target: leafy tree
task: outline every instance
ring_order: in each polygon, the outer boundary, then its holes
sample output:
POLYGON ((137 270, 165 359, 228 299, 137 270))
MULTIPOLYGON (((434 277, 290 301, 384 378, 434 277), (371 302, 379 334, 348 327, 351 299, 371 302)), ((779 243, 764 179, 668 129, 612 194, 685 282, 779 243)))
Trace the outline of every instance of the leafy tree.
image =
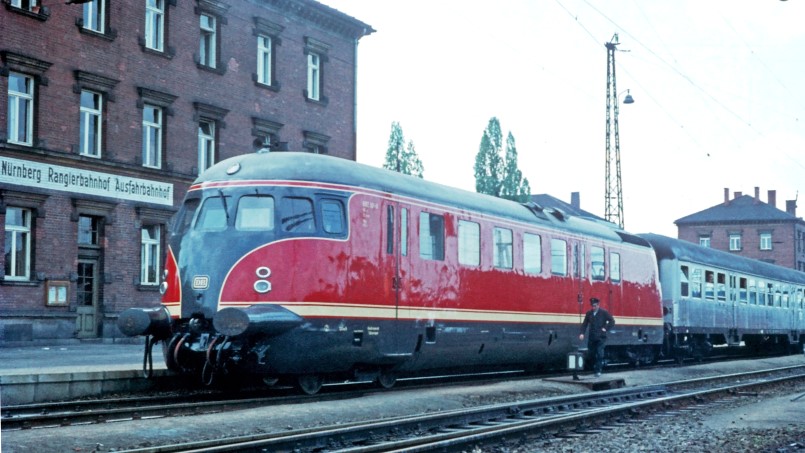
POLYGON ((518 169, 515 141, 513 134, 509 132, 506 142, 505 156, 502 155, 503 147, 502 134, 499 121, 495 116, 489 122, 483 134, 476 159, 474 168, 476 181, 476 191, 482 193, 520 202, 526 202, 530 197, 530 186, 527 179, 522 177, 522 172, 518 169))
POLYGON ((392 123, 387 152, 383 168, 422 178, 424 170, 423 165, 416 152, 412 141, 408 141, 406 145, 401 126, 396 121, 392 123))

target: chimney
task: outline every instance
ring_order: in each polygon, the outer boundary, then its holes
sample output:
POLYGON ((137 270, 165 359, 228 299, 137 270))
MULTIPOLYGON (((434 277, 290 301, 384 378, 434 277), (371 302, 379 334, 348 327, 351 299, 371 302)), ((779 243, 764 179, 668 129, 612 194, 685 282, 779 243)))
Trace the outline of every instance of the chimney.
POLYGON ((571 192, 571 206, 576 209, 580 209, 580 193, 578 192, 571 192))
POLYGON ((768 204, 776 208, 776 190, 769 190, 768 193, 768 204))
POLYGON ((725 205, 729 203, 729 195, 730 191, 729 188, 724 188, 724 203, 725 205))
POLYGON ((759 194, 759 187, 756 186, 754 189, 754 194, 755 192, 754 198, 755 196, 756 201, 760 201, 759 194))
POLYGON ((736 199, 740 198, 743 195, 741 191, 736 191, 734 197, 736 199))
POLYGON ((786 212, 796 217, 796 210, 797 206, 796 204, 796 200, 787 200, 786 203, 786 212))

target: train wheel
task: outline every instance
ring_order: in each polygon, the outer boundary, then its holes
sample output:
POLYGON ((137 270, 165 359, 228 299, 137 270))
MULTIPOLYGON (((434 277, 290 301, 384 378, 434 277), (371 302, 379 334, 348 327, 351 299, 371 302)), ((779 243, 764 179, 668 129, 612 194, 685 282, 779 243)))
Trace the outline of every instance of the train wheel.
POLYGON ((319 375, 315 375, 311 374, 309 375, 301 375, 297 377, 296 383, 299 390, 308 395, 313 395, 319 392, 322 387, 323 383, 323 378, 319 375))
POLYGON ((385 389, 391 389, 396 383, 397 378, 396 374, 390 371, 381 371, 377 378, 376 383, 381 387, 385 389))

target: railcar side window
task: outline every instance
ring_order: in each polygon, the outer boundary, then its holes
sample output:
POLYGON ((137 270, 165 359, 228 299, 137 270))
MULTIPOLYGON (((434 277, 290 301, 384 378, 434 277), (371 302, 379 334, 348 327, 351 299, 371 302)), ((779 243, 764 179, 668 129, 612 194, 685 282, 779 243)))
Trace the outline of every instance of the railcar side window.
POLYGON ((559 239, 551 239, 551 272, 555 275, 567 275, 567 246, 566 241, 559 239))
POLYGON ((198 218, 195 225, 195 229, 202 231, 221 231, 226 229, 227 225, 227 217, 226 206, 222 197, 209 197, 204 202, 199 213, 198 218))
POLYGON ((591 249, 591 274, 593 280, 605 280, 605 272, 604 249, 600 247, 592 246, 591 249))
POLYGON ((523 249, 524 271, 529 274, 540 274, 542 261, 541 238, 540 236, 535 234, 525 233, 523 236, 523 249))
POLYGON ((237 210, 235 224, 235 229, 243 231, 272 231, 274 228, 274 197, 266 196, 247 195, 240 198, 237 210))
POLYGON ((302 233, 311 233, 315 231, 315 225, 313 211, 313 204, 311 200, 306 198, 287 197, 283 199, 282 205, 281 218, 282 229, 287 232, 302 233))
POLYGON ((704 289, 705 299, 710 300, 715 300, 715 272, 705 270, 705 287, 704 289))
POLYGON ((419 240, 420 244, 420 257, 429 260, 444 260, 444 220, 443 216, 422 212, 420 216, 419 240))
POLYGON ((200 203, 200 199, 196 198, 191 199, 187 199, 178 214, 176 218, 173 230, 174 233, 181 234, 186 232, 190 227, 196 212, 200 203))
POLYGON ((386 235, 386 253, 390 255, 394 253, 394 214, 394 206, 388 205, 387 208, 386 235))
POLYGON ((757 304, 757 289, 756 282, 754 279, 750 279, 749 282, 749 302, 752 306, 757 304))
POLYGON ((743 303, 747 303, 747 278, 743 277, 739 277, 739 301, 743 303))
POLYGON ((512 251, 513 253, 513 236, 512 231, 513 230, 495 227, 494 230, 494 266, 500 268, 511 269, 513 266, 512 251))
POLYGON ((680 293, 681 297, 689 297, 689 267, 684 265, 680 267, 680 276, 679 274, 680 282, 680 293))
POLYGON ((621 278, 620 260, 620 256, 618 253, 610 252, 610 278, 612 282, 620 282, 621 278))
POLYGON ((332 200, 326 199, 321 201, 321 207, 323 228, 326 233, 335 234, 339 234, 345 232, 344 209, 343 204, 337 200, 332 200))
POLYGON ((691 297, 698 298, 702 298, 702 270, 694 267, 692 276, 691 293, 691 297))
POLYGON ((717 299, 720 301, 726 301, 726 275, 722 273, 717 273, 717 288, 716 286, 717 293, 717 299))
POLYGON ((458 253, 459 263, 465 265, 476 266, 480 265, 480 224, 471 221, 459 220, 458 227, 458 253))

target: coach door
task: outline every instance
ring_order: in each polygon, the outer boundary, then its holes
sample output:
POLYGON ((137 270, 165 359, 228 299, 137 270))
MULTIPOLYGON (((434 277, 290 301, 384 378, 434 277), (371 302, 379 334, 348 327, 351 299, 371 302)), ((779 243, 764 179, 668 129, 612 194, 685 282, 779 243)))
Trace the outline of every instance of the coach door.
POLYGON ((404 278, 407 274, 408 252, 409 210, 395 202, 384 202, 384 248, 383 252, 385 267, 387 271, 386 296, 388 300, 387 320, 380 335, 378 346, 382 354, 390 356, 406 356, 412 352, 400 338, 401 331, 400 320, 400 306, 405 285, 404 278))

